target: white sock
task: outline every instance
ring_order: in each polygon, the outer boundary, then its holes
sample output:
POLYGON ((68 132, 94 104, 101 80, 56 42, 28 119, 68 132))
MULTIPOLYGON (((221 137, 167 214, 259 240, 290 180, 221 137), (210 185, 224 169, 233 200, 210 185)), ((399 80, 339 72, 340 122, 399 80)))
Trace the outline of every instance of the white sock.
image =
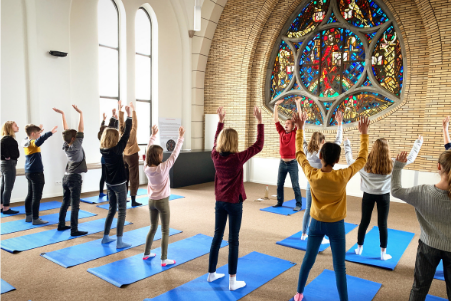
POLYGON ((324 237, 323 238, 323 239, 321 243, 322 244, 328 244, 331 242, 329 240, 324 237))
POLYGON ((386 251, 382 251, 381 249, 381 260, 388 260, 392 258, 392 256, 388 254, 386 254, 386 251))
POLYGON ((355 249, 355 253, 358 255, 361 255, 363 250, 363 244, 362 246, 358 245, 357 249, 355 249))
POLYGON ((246 286, 246 283, 243 281, 237 281, 236 279, 236 275, 235 277, 231 277, 230 275, 229 280, 229 290, 233 291, 244 287, 246 286))
POLYGON ((212 282, 216 280, 224 277, 226 275, 224 274, 219 273, 213 272, 215 273, 209 273, 207 280, 208 282, 212 282))
POLYGON ((301 239, 302 240, 306 240, 308 236, 307 234, 302 234, 301 239))
POLYGON ((175 260, 165 259, 166 260, 161 260, 161 264, 163 267, 169 265, 175 264, 176 263, 175 260))
POLYGON ((152 258, 156 256, 156 254, 154 253, 150 253, 149 255, 145 255, 143 256, 143 260, 147 260, 148 258, 152 258))

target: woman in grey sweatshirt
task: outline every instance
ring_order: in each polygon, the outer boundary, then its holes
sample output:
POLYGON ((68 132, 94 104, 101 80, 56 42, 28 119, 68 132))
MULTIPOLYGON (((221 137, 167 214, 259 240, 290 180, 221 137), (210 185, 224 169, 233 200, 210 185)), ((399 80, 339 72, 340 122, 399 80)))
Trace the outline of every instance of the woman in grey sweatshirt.
MULTIPOLYGON (((360 170, 361 182, 361 190, 364 192, 362 200, 362 216, 358 231, 358 247, 355 251, 357 255, 361 255, 363 250, 363 246, 366 232, 370 223, 373 209, 375 204, 377 204, 378 216, 378 226, 380 234, 381 260, 387 260, 392 258, 386 251, 388 239, 388 231, 387 222, 390 204, 390 183, 392 175, 393 159, 391 159, 388 142, 384 137, 376 140, 372 147, 371 151, 368 156, 368 160, 364 168, 360 170)), ((423 141, 422 137, 420 136, 415 142, 408 158, 407 165, 414 162, 421 148, 423 141)), ((344 144, 347 164, 350 165, 355 161, 353 158, 350 142, 347 138, 344 144)))
POLYGON ((399 154, 394 165, 393 175, 391 182, 391 189, 392 195, 415 207, 415 211, 419 222, 421 231, 415 266, 414 281, 409 301, 425 300, 427 295, 439 262, 443 259, 444 272, 448 299, 451 300, 451 191, 451 151, 449 150, 442 153, 438 160, 437 168, 441 177, 439 183, 432 185, 420 185, 410 188, 402 188, 401 181, 401 174, 402 170, 408 161, 406 152, 399 154))

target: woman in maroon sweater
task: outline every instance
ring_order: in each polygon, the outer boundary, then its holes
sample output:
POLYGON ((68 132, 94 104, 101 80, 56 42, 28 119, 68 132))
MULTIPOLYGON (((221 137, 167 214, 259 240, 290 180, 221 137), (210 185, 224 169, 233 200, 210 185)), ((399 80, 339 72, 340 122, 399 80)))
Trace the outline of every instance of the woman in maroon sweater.
POLYGON ((243 181, 243 165, 252 157, 258 153, 263 149, 264 141, 264 126, 262 122, 261 110, 256 107, 254 109, 254 115, 258 122, 257 140, 253 145, 243 152, 238 152, 238 134, 235 129, 229 128, 223 129, 224 125, 225 113, 224 107, 219 107, 217 111, 220 120, 216 132, 214 146, 212 152, 212 159, 214 163, 216 171, 215 180, 215 195, 216 199, 215 212, 215 232, 211 247, 209 261, 209 275, 207 281, 210 282, 225 276, 216 272, 216 267, 218 259, 218 255, 228 217, 229 217, 229 264, 228 269, 230 277, 229 280, 229 290, 235 290, 243 287, 247 284, 243 281, 237 281, 236 276, 238 256, 239 237, 242 215, 243 202, 246 198, 243 181))

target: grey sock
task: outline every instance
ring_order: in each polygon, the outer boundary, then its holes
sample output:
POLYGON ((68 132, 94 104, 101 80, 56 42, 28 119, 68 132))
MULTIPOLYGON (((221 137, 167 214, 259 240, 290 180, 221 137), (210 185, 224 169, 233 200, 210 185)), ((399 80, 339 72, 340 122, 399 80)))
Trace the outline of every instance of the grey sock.
POLYGON ((125 248, 130 247, 131 247, 131 244, 126 243, 122 241, 122 236, 117 236, 117 249, 125 248))
POLYGON ((28 222, 32 222, 32 215, 26 215, 26 217, 25 221, 28 222))
POLYGON ((38 225, 47 224, 48 222, 49 221, 45 221, 40 218, 36 219, 33 219, 32 224, 34 225, 38 225))

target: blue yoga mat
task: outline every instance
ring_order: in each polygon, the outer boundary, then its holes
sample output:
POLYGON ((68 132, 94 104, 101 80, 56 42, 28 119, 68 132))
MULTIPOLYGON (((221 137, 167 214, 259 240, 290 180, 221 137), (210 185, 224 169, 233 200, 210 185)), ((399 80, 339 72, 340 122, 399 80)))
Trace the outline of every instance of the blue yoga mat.
MULTIPOLYGON (((128 202, 127 205, 127 209, 135 208, 148 205, 149 199, 146 195, 145 197, 137 198, 136 201, 142 205, 138 206, 132 206, 131 202, 128 202)), ((177 199, 184 198, 183 196, 176 195, 172 195, 171 193, 169 200, 171 200, 169 201, 177 199)), ((109 204, 104 204, 100 205, 97 205, 97 207, 108 210, 109 208, 109 204)))
MULTIPOLYGON (((76 237, 70 235, 70 230, 60 231, 54 229, 45 231, 12 238, 1 241, 1 249, 5 250, 12 253, 17 252, 24 251, 56 243, 63 241, 69 240, 82 236, 74 236, 76 237)), ((88 235, 99 232, 104 230, 105 218, 101 219, 90 221, 84 223, 80 223, 78 226, 79 231, 87 231, 88 235)), ((111 229, 116 228, 117 223, 117 219, 114 219, 112 223, 111 229)), ((126 221, 124 225, 128 225, 132 223, 126 221)))
MULTIPOLYGON (((66 268, 74 266, 103 257, 120 252, 129 248, 116 249, 116 243, 113 242, 108 244, 101 244, 101 239, 96 240, 73 246, 47 253, 42 253, 41 256, 66 268)), ((146 242, 147 235, 151 226, 144 227, 123 233, 123 240, 127 243, 132 244, 130 248, 142 245, 146 242)), ((155 235, 154 241, 162 238, 160 225, 155 235)), ((178 230, 170 229, 169 236, 183 232, 178 230)), ((110 238, 116 239, 116 235, 110 238)))
POLYGON ((238 300, 242 298, 271 280, 289 269, 295 265, 294 263, 271 256, 256 252, 252 252, 238 259, 238 280, 246 281, 246 287, 233 291, 229 291, 228 268, 228 264, 217 269, 217 272, 225 274, 226 276, 211 283, 207 282, 207 274, 193 280, 152 299, 146 299, 144 300, 167 301, 177 300, 180 301, 205 300, 211 301, 230 300, 238 300))
POLYGON ((1 294, 3 294, 13 290, 15 290, 15 288, 11 285, 2 279, 1 280, 1 294))
POLYGON ((302 197, 302 207, 300 211, 293 211, 296 205, 296 201, 295 199, 288 201, 284 202, 282 207, 277 207, 275 208, 271 206, 270 207, 262 208, 259 210, 263 211, 284 215, 288 215, 288 216, 299 212, 305 210, 306 206, 306 199, 302 197))
POLYGON ((447 301, 447 299, 431 295, 428 294, 426 297, 425 301, 447 301))
MULTIPOLYGON (((1 226, 1 235, 22 231, 42 227, 51 225, 58 224, 59 217, 59 213, 52 214, 41 216, 42 219, 49 222, 46 224, 38 225, 34 225, 30 222, 25 222, 25 219, 2 223, 1 226)), ((80 210, 79 213, 79 219, 95 216, 98 215, 86 211, 80 210)), ((67 211, 66 217, 65 221, 70 221, 71 211, 67 211)))
POLYGON ((436 270, 436 272, 434 278, 440 280, 444 281, 445 280, 444 277, 444 270, 443 261, 441 261, 438 266, 436 270))
MULTIPOLYGON (((303 301, 334 301, 339 300, 338 291, 336 285, 335 275, 334 271, 325 269, 322 273, 308 284, 305 288, 303 301)), ((382 284, 359 278, 353 276, 347 275, 348 297, 349 301, 372 301, 379 290, 382 284)), ((293 297, 290 301, 294 301, 293 297)))
POLYGON ((80 201, 83 202, 93 204, 107 202, 108 200, 106 195, 102 197, 96 196, 89 197, 83 198, 81 198, 80 201))
MULTIPOLYGON (((42 202, 40 205, 40 211, 44 211, 53 209, 60 208, 62 203, 57 201, 50 201, 48 202, 42 202)), ((6 214, 2 213, 0 214, 0 218, 7 217, 15 216, 25 214, 25 206, 19 206, 15 207, 11 207, 12 210, 19 211, 19 213, 15 214, 6 214)))
MULTIPOLYGON (((149 277, 209 253, 212 241, 212 237, 201 234, 172 243, 168 247, 168 258, 176 261, 176 264, 162 267, 160 259, 161 255, 161 248, 155 249, 151 252, 156 253, 156 257, 147 260, 143 260, 143 253, 95 268, 88 269, 89 272, 102 279, 118 287, 121 287, 149 277)), ((223 241, 221 247, 227 246, 227 242, 223 241)))
POLYGON ((358 247, 356 243, 346 254, 346 260, 349 261, 383 268, 385 269, 394 270, 397 264, 414 236, 414 233, 391 229, 388 229, 388 242, 387 253, 391 255, 392 258, 384 261, 380 259, 380 241, 379 230, 377 226, 375 226, 366 234, 362 255, 356 255, 354 250, 358 247))
MULTIPOLYGON (((136 196, 141 196, 146 195, 148 194, 147 189, 143 189, 142 188, 138 189, 136 196)), ((127 195, 127 197, 128 197, 132 196, 130 194, 130 190, 127 195)))
MULTIPOLYGON (((301 250, 306 250, 307 248, 307 244, 308 238, 305 240, 301 240, 302 232, 302 231, 299 232, 283 240, 276 243, 276 244, 301 250)), ((357 225, 349 223, 345 223, 345 233, 347 234, 357 227, 357 225)), ((321 252, 327 249, 330 245, 329 243, 325 244, 321 244, 319 251, 320 252, 321 252)), ((327 235, 326 238, 328 238, 327 235)))

